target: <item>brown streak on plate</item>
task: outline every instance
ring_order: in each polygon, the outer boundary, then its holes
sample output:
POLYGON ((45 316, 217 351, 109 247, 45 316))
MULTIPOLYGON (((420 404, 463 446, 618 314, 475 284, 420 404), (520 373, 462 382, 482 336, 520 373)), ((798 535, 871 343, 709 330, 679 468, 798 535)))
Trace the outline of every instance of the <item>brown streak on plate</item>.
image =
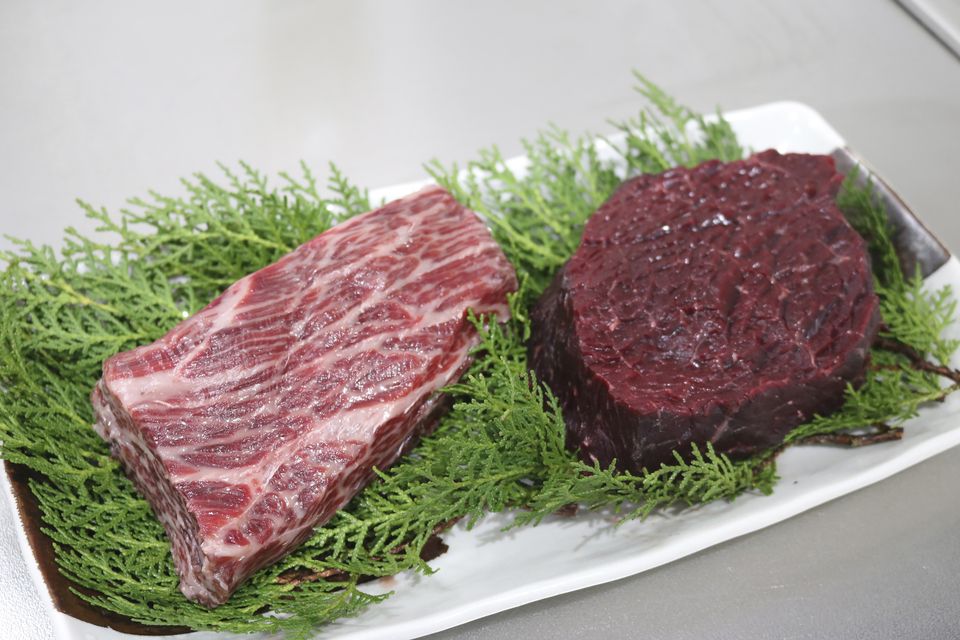
POLYGON ((71 589, 92 594, 91 590, 81 587, 66 579, 59 571, 56 563, 53 542, 42 530, 42 516, 38 503, 29 488, 29 481, 43 481, 43 477, 25 466, 4 461, 6 472, 12 488, 23 529, 55 608, 66 615, 100 627, 107 627, 123 633, 148 636, 190 633, 191 629, 180 626, 151 626, 136 622, 125 616, 106 611, 87 602, 75 594, 71 589))
POLYGON ((950 256, 949 252, 913 213, 903 200, 863 159, 849 148, 836 148, 831 154, 840 173, 848 174, 856 168, 859 172, 855 177, 855 183, 862 187, 868 185, 885 210, 893 231, 892 240, 905 275, 912 276, 919 267, 922 277, 926 278, 948 261, 950 256))

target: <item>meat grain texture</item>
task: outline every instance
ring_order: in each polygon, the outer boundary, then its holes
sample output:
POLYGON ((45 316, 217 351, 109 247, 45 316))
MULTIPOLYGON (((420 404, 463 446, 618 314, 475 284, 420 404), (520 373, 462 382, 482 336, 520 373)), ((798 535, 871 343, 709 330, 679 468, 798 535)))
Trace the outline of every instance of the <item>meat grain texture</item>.
POLYGON ((436 419, 444 404, 438 391, 464 372, 477 335, 465 316, 468 308, 507 319, 507 293, 516 289, 516 274, 482 222, 439 187, 431 187, 336 226, 269 266, 236 282, 212 303, 152 344, 110 357, 92 396, 98 432, 108 443, 167 530, 183 594, 207 606, 221 605, 249 574, 287 554, 344 505, 371 479, 373 467, 387 468, 436 419))
POLYGON ((880 319, 865 243, 834 204, 842 180, 830 157, 765 151, 746 160, 726 163, 715 161, 629 180, 588 220, 579 250, 557 275, 532 312, 531 367, 559 398, 566 422, 568 444, 586 460, 635 472, 672 462, 674 449, 688 455, 692 444, 712 443, 717 450, 738 458, 777 446, 789 430, 818 414, 827 414, 841 407, 847 383, 861 383, 880 319))

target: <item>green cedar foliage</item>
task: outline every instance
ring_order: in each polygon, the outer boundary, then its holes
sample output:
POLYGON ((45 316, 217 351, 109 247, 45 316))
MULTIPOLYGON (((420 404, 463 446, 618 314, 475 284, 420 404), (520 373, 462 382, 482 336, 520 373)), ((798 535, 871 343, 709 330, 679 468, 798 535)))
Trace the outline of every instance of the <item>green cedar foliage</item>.
MULTIPOLYGON (((251 577, 226 604, 210 611, 182 597, 163 529, 93 430, 89 393, 107 356, 158 338, 237 279, 269 263, 333 225, 370 207, 367 193, 350 184, 333 165, 325 190, 304 166, 301 178, 284 175, 278 188, 246 164, 236 173, 224 168, 224 184, 199 174, 183 182, 185 196, 139 198, 117 216, 81 203, 111 241, 93 240, 68 229, 61 253, 25 242, 2 256, 7 265, 0 275, 0 451, 5 459, 40 473, 30 486, 41 508, 46 533, 54 540, 60 569, 88 602, 144 623, 230 631, 284 632, 291 637, 305 637, 320 624, 357 613, 383 597, 364 594, 360 578, 430 570, 420 553, 431 536, 461 519, 471 528, 485 513, 512 510, 515 525, 534 524, 568 505, 612 509, 625 519, 645 516, 660 506, 732 499, 745 491, 771 492, 775 483, 775 451, 735 463, 709 446, 678 455, 675 463, 637 476, 581 462, 564 447, 564 425, 555 398, 528 372, 524 344, 529 335, 528 308, 575 249, 585 220, 611 193, 623 177, 589 137, 574 138, 554 127, 524 145, 528 159, 521 170, 494 148, 482 151, 465 173, 433 162, 427 170, 460 200, 484 215, 519 275, 522 287, 511 298, 512 319, 503 325, 472 317, 481 339, 468 375, 447 389, 455 403, 434 432, 289 556, 251 577)), ((849 183, 839 203, 872 247, 888 349, 874 349, 874 365, 863 388, 850 390, 843 410, 796 428, 788 443, 899 423, 915 415, 921 403, 941 398, 956 386, 945 386, 946 363, 958 344, 940 337, 956 311, 948 290, 924 294, 919 278, 904 277, 892 248, 884 215, 869 193, 849 183), (917 356, 939 363, 939 367, 923 366, 917 356)), ((714 158, 731 161, 744 153, 724 119, 703 119, 639 76, 639 89, 650 104, 637 118, 617 125, 627 136, 617 152, 630 173, 655 171, 714 158)))

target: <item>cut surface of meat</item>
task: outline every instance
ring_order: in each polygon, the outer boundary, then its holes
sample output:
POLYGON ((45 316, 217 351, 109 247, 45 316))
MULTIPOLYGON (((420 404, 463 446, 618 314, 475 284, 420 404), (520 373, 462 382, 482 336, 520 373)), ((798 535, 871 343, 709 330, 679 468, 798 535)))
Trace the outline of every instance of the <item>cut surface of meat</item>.
POLYGON ((308 537, 314 527, 326 521, 370 480, 373 467, 386 468, 432 424, 446 405, 439 390, 464 373, 476 335, 466 310, 508 318, 507 293, 516 289, 515 272, 479 218, 438 187, 429 188, 351 219, 309 241, 275 263, 236 282, 210 304, 152 344, 115 355, 104 363, 103 376, 92 393, 97 432, 107 441, 164 526, 171 541, 181 590, 188 598, 208 606, 220 605, 251 572, 280 558, 308 537))
POLYGON ((841 407, 846 384, 861 382, 880 319, 865 244, 834 204, 841 180, 830 157, 766 151, 739 162, 710 161, 691 169, 681 168, 628 180, 588 219, 580 247, 557 275, 532 312, 531 366, 560 400, 567 428, 567 442, 586 460, 636 472, 674 461, 673 451, 688 455, 694 443, 739 457, 777 446, 792 427, 841 407))

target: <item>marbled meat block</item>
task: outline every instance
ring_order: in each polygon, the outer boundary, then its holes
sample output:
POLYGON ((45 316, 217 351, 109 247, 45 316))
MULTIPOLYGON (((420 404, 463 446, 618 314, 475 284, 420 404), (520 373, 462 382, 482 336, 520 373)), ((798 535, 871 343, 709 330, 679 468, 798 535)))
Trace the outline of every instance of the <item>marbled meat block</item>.
POLYGON ((440 187, 429 188, 347 221, 309 241, 275 263, 239 280, 211 303, 152 344, 115 355, 104 362, 103 375, 92 394, 97 432, 107 441, 164 526, 171 541, 181 589, 188 598, 208 606, 221 605, 248 575, 292 550, 344 505, 371 479, 373 467, 386 468, 437 418, 444 405, 439 390, 463 374, 477 335, 466 317, 467 310, 508 318, 507 293, 516 289, 515 272, 481 220, 440 187))

